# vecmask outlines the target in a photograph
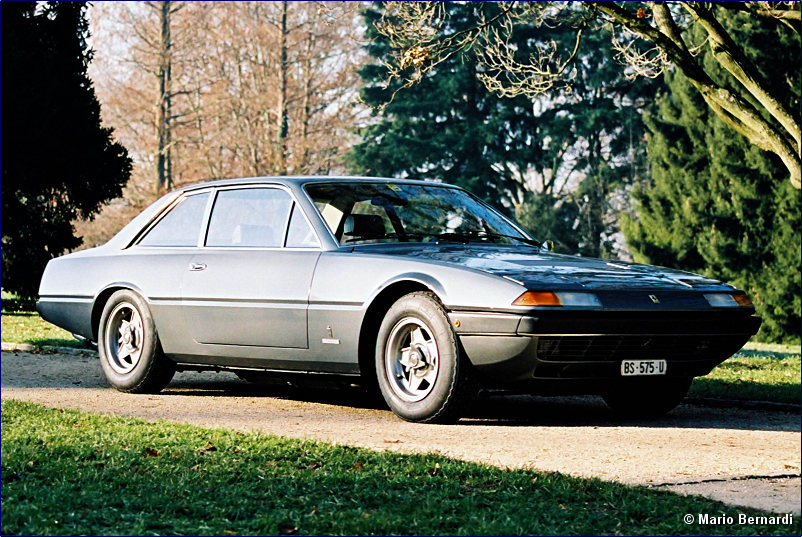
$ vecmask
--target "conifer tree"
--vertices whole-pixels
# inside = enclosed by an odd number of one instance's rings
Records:
[[[362,92],[362,99],[377,110],[375,122],[361,131],[363,141],[355,146],[350,159],[350,167],[354,172],[380,176],[402,176],[437,179],[464,187],[511,213],[513,204],[519,201],[525,189],[524,178],[528,163],[539,149],[532,146],[532,136],[538,130],[531,113],[531,104],[524,98],[509,101],[489,93],[476,76],[477,62],[472,60],[470,55],[456,55],[439,67],[436,74],[421,81],[417,86],[397,92],[398,86],[394,84],[386,85],[387,76],[386,67],[381,63],[390,53],[387,39],[377,32],[375,24],[381,17],[381,2],[365,11],[369,55],[378,60],[362,68],[361,75],[367,86]],[[491,10],[497,8],[491,4],[467,3],[448,6],[453,16],[448,32],[458,32],[461,24],[468,26],[477,9]]]
[[[701,272],[736,284],[750,293],[764,322],[759,335],[766,340],[800,340],[800,213],[799,192],[790,186],[786,169],[776,156],[762,151],[735,134],[713,114],[685,79],[670,73],[666,77],[667,89],[657,100],[655,108],[647,120],[650,132],[648,150],[653,182],[636,193],[636,214],[624,223],[623,228],[636,260]],[[789,106],[799,107],[799,48],[790,41],[784,47],[765,53],[757,45],[748,49],[757,65],[762,66],[764,76],[784,92]],[[729,24],[738,25],[756,45],[764,41],[767,33],[777,29],[745,14],[730,16]]]
[[[130,174],[131,164],[126,149],[112,140],[112,131],[101,126],[100,108],[86,70],[92,54],[86,43],[88,33],[84,2],[2,2],[2,12],[2,234],[2,284],[4,289],[18,294],[23,300],[35,297],[43,270],[48,260],[81,244],[81,239],[75,236],[72,221],[77,218],[88,218],[95,214],[104,202],[119,196]]]
[[[463,49],[437,66],[415,84],[401,88],[402,80],[388,76],[387,64],[393,54],[388,37],[377,30],[375,24],[387,15],[381,2],[365,12],[369,40],[368,53],[375,59],[361,73],[367,87],[362,92],[363,100],[376,110],[374,123],[362,130],[362,141],[351,153],[352,170],[362,174],[437,179],[462,186],[517,217],[537,238],[554,240],[560,252],[597,256],[615,255],[611,239],[618,229],[610,201],[632,179],[633,141],[638,154],[643,128],[639,110],[653,92],[650,80],[626,80],[618,67],[609,58],[610,38],[603,32],[591,33],[582,41],[581,60],[571,66],[572,85],[539,97],[501,96],[489,90],[481,81],[483,66],[480,49]],[[448,15],[441,30],[443,40],[475,25],[477,20],[490,19],[502,8],[492,2],[445,3]],[[564,27],[549,31],[534,25],[518,25],[511,37],[521,55],[525,56],[538,44],[559,41],[562,47],[573,41],[573,33]]]

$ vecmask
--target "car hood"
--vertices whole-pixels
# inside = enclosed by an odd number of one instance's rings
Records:
[[[647,289],[708,290],[734,289],[716,280],[691,273],[657,266],[557,254],[526,247],[499,245],[433,245],[377,244],[354,247],[355,251],[425,260],[468,268],[503,277],[517,282],[531,289],[584,289],[593,290],[631,288]]]

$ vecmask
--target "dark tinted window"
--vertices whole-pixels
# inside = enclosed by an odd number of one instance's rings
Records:
[[[143,246],[168,246],[172,247],[185,246],[197,246],[209,193],[203,193],[185,197],[174,207],[147,233],[139,243]]]
[[[286,247],[318,247],[319,243],[314,231],[306,220],[297,204],[294,205],[287,236]]]
[[[219,191],[213,207],[205,246],[222,247],[282,247],[288,218],[292,203],[292,197],[283,190],[268,188],[249,188]]]

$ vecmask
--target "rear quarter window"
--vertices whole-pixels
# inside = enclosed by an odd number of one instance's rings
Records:
[[[179,247],[188,247],[197,246],[200,234],[209,194],[209,192],[186,196],[152,227],[138,243],[142,246]]]

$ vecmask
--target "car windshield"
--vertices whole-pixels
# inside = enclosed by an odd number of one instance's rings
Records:
[[[407,242],[488,242],[508,244],[523,243],[539,246],[538,242],[526,236],[503,216],[463,190],[444,186],[397,183],[377,183],[356,182],[309,184],[304,187],[329,228],[340,244]]]

